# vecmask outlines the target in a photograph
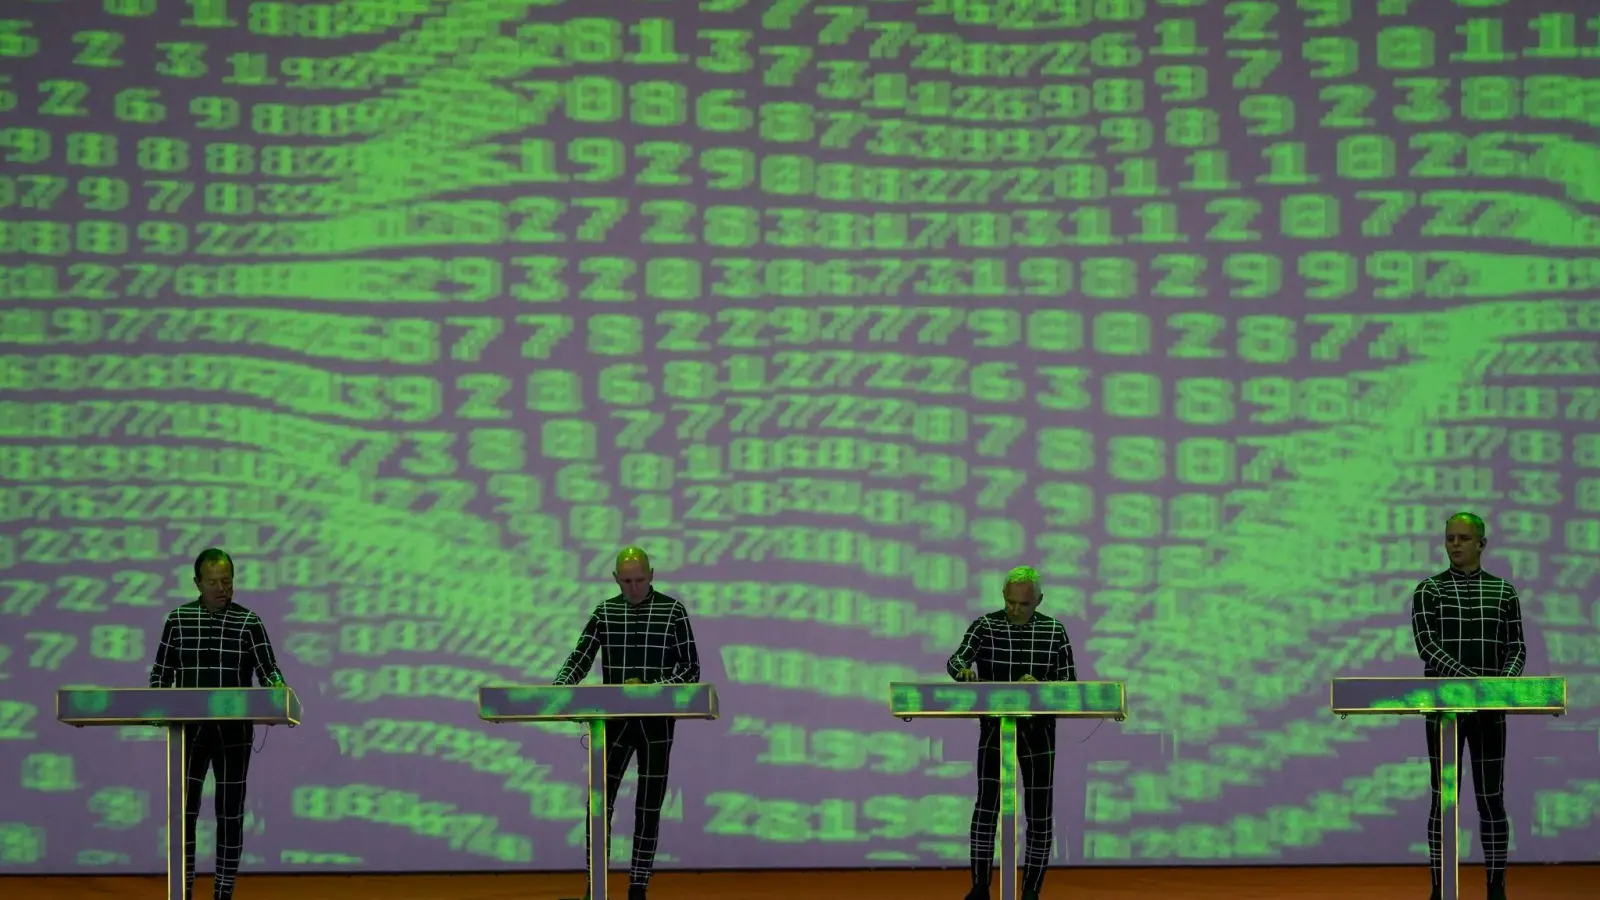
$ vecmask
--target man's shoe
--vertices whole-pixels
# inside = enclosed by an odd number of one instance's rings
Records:
[[[1040,900],[1040,895],[1038,891],[1030,890],[1026,890],[1022,893],[1021,900]]]
[[[1502,879],[1489,883],[1487,891],[1487,900],[1507,900],[1505,881]]]
[[[647,889],[645,885],[634,884],[629,886],[628,896],[628,900],[646,900],[646,895]]]
[[[974,884],[963,900],[989,900],[990,896],[989,884]]]
[[[1429,900],[1442,900],[1441,890],[1440,886],[1436,885],[1432,887]]]

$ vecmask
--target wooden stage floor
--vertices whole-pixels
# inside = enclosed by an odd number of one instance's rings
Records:
[[[1206,868],[1173,869],[1054,869],[1043,892],[1044,900],[1340,900],[1427,900],[1427,872],[1421,867],[1341,868]],[[960,900],[968,886],[964,872],[950,871],[789,871],[683,873],[664,871],[652,881],[650,900],[884,900],[888,898]],[[582,874],[306,875],[253,875],[243,873],[235,896],[237,900],[550,900],[582,896]],[[0,896],[8,900],[163,900],[164,877],[0,876]],[[1591,900],[1600,894],[1600,866],[1513,866],[1507,883],[1510,900]],[[1481,867],[1463,866],[1461,900],[1482,900],[1485,894]],[[614,872],[611,885],[616,900],[626,899],[626,874]],[[210,877],[197,879],[195,900],[211,900]]]

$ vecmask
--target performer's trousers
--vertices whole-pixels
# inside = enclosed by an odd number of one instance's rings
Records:
[[[1470,763],[1481,832],[1480,836],[1487,878],[1492,883],[1504,878],[1509,840],[1509,824],[1504,801],[1504,774],[1506,754],[1506,718],[1503,712],[1478,712],[1458,715],[1457,761],[1462,761],[1461,747],[1464,743],[1470,752]],[[1442,875],[1441,763],[1438,750],[1440,724],[1437,716],[1426,716],[1426,728],[1431,777],[1428,835],[1429,860],[1433,883],[1440,884]],[[1458,768],[1458,794],[1464,768]]]
[[[608,721],[606,732],[607,765],[605,774],[607,827],[610,832],[619,787],[631,758],[637,756],[637,785],[630,884],[648,885],[657,848],[661,812],[666,800],[669,762],[676,722],[671,719],[629,719]],[[585,847],[589,848],[591,837],[586,818]]]
[[[247,776],[251,756],[253,729],[248,723],[210,723],[186,726],[186,799],[184,813],[186,872],[185,896],[191,896],[195,875],[196,831],[204,784],[208,769],[215,775],[214,807],[217,827],[214,884],[214,900],[231,900],[242,851]]]
[[[1052,847],[1053,835],[1053,788],[1056,736],[1054,717],[1026,717],[1017,719],[1017,758],[1026,824],[1022,889],[1037,892],[1041,890]],[[1000,804],[1000,722],[996,719],[980,719],[980,738],[976,767],[978,790],[970,831],[970,854],[975,877],[987,878],[995,853],[995,840]],[[1010,865],[1012,860],[1002,860],[1000,865]]]

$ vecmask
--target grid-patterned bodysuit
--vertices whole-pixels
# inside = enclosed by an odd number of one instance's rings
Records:
[[[602,658],[602,676],[604,684],[620,684],[635,678],[645,683],[698,683],[700,676],[700,661],[686,610],[681,601],[654,591],[649,598],[635,606],[619,595],[600,603],[588,621],[575,648],[555,677],[555,685],[572,685],[584,680],[598,652]],[[613,720],[606,730],[607,770],[605,774],[607,826],[609,830],[618,790],[631,756],[638,755],[638,777],[630,884],[648,885],[657,848],[661,810],[665,802],[669,763],[675,723],[669,718]],[[586,849],[589,841],[586,824]]]
[[[1452,568],[1419,582],[1413,596],[1412,625],[1415,643],[1427,677],[1514,677],[1522,673],[1526,653],[1518,593],[1511,584],[1480,569],[1468,574]],[[1469,748],[1486,874],[1491,883],[1503,880],[1510,834],[1503,789],[1506,748],[1506,721],[1504,712],[1481,712],[1458,716],[1458,761],[1463,743]],[[1439,730],[1438,716],[1425,717],[1431,773],[1428,837],[1430,867],[1434,885],[1440,884],[1442,872]]]
[[[262,686],[284,684],[266,630],[257,614],[232,601],[218,613],[209,612],[198,599],[172,610],[166,618],[149,681],[150,687],[251,687],[253,674]],[[242,849],[246,786],[253,734],[250,722],[187,724],[185,832],[186,873],[185,897],[192,895],[197,819],[208,766],[215,774],[214,806],[217,822],[214,898],[228,900],[232,896]]]
[[[1038,681],[1077,681],[1070,641],[1061,622],[1034,611],[1025,625],[1012,625],[1003,610],[985,615],[972,623],[946,667],[953,679],[962,669],[973,668],[979,679],[994,682],[1016,682],[1028,674]],[[1023,804],[1027,822],[1023,882],[1024,891],[1040,892],[1049,861],[1053,837],[1053,788],[1056,730],[1054,717],[1034,716],[1017,720],[1018,764],[1024,789]],[[970,832],[970,855],[976,883],[986,884],[993,861],[1000,800],[999,720],[991,718],[980,719],[980,737],[977,761],[978,790]]]

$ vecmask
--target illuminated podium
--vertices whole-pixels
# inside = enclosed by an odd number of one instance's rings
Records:
[[[1000,718],[1000,810],[999,819],[1001,900],[1016,900],[1018,895],[1017,872],[1021,864],[1018,831],[1016,718],[1041,715],[1068,718],[1107,718],[1124,721],[1127,711],[1124,682],[947,682],[943,683],[890,683],[890,713],[905,720],[916,718]]]
[[[59,722],[80,727],[142,725],[165,726],[167,734],[166,795],[168,900],[183,900],[185,883],[184,820],[187,784],[185,768],[187,753],[184,725],[211,722],[248,722],[253,724],[298,726],[302,707],[293,690],[287,687],[235,688],[114,688],[80,686],[59,688],[56,694],[56,717]]]
[[[1331,683],[1331,710],[1342,718],[1351,715],[1440,715],[1439,739],[1441,827],[1441,897],[1445,900],[1457,900],[1459,885],[1459,801],[1458,714],[1488,711],[1516,714],[1562,714],[1566,711],[1566,679],[1558,677],[1495,677],[1467,678],[1385,677],[1334,678]]]
[[[589,727],[588,810],[590,829],[588,875],[592,900],[607,900],[607,878],[610,835],[606,819],[605,773],[606,769],[606,721],[614,719],[657,718],[698,719],[718,719],[718,702],[715,687],[709,683],[669,684],[573,686],[487,686],[479,688],[479,718],[491,722],[569,721],[586,723]]]

